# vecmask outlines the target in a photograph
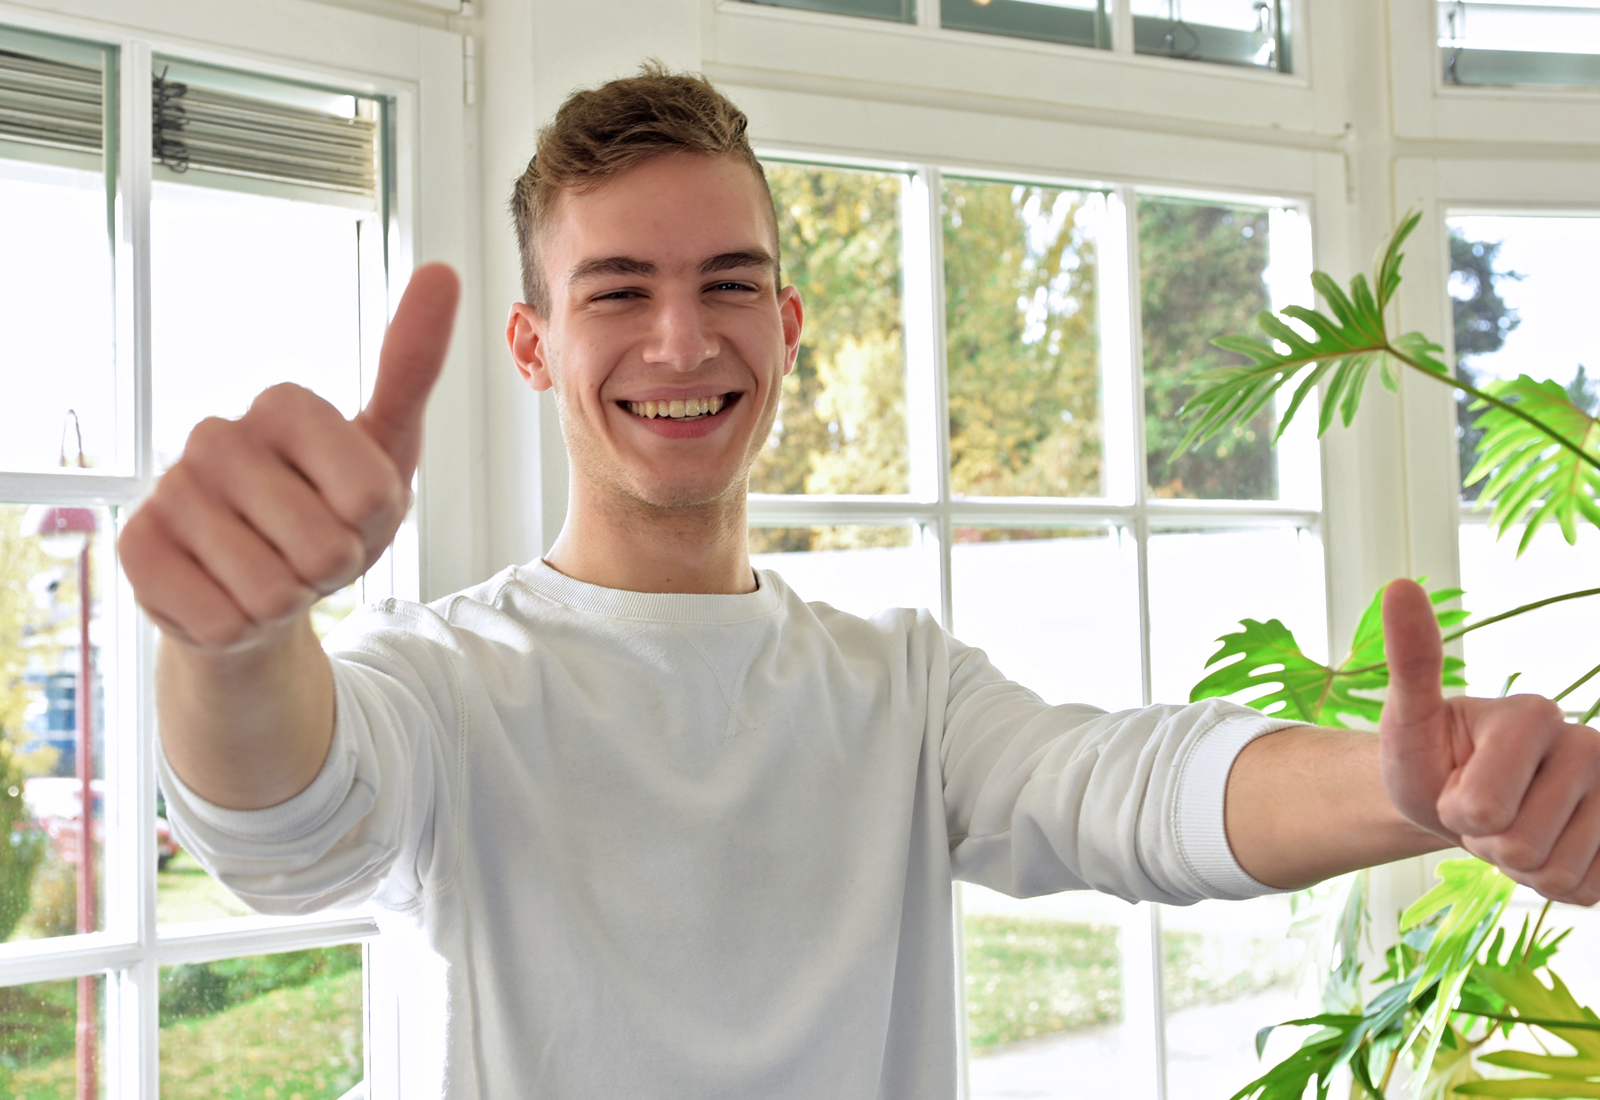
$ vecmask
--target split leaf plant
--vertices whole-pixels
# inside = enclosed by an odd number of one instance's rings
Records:
[[[1600,1017],[1577,1001],[1549,964],[1564,936],[1543,928],[1550,906],[1506,948],[1502,922],[1515,885],[1492,867],[1472,858],[1442,862],[1439,885],[1400,916],[1399,941],[1363,1004],[1354,944],[1365,916],[1365,890],[1353,888],[1343,919],[1340,955],[1325,985],[1325,1013],[1276,1025],[1314,1029],[1295,1052],[1238,1091],[1232,1100],[1300,1100],[1309,1087],[1325,1100],[1337,1070],[1349,1068],[1355,1095],[1388,1100],[1397,1068],[1407,1062],[1417,1098],[1444,1100],[1454,1097],[1600,1097]],[[1196,446],[1261,414],[1284,391],[1278,435],[1308,406],[1320,404],[1319,436],[1340,419],[1347,427],[1358,413],[1371,374],[1393,392],[1406,369],[1467,395],[1481,436],[1467,484],[1482,483],[1478,504],[1492,509],[1490,524],[1500,538],[1520,526],[1519,558],[1544,524],[1556,523],[1569,546],[1576,543],[1580,524],[1600,524],[1600,419],[1576,405],[1561,385],[1524,376],[1477,386],[1451,375],[1441,346],[1418,332],[1391,335],[1385,314],[1401,282],[1402,247],[1421,219],[1413,212],[1403,220],[1380,257],[1372,280],[1357,274],[1346,290],[1322,271],[1312,277],[1328,311],[1296,306],[1257,315],[1260,334],[1220,336],[1215,345],[1242,355],[1247,362],[1203,373],[1182,413],[1191,424],[1180,449]],[[1225,635],[1190,699],[1232,695],[1265,712],[1321,726],[1375,725],[1388,679],[1379,592],[1360,619],[1344,661],[1327,666],[1306,655],[1288,627],[1279,620],[1241,619],[1239,631]],[[1453,603],[1464,593],[1446,587],[1431,593],[1446,641],[1569,600],[1600,595],[1600,587],[1557,594],[1474,621]],[[1532,1033],[1544,1054],[1480,1048],[1519,1029]],[[1444,686],[1465,687],[1462,660],[1450,657],[1443,670]],[[1599,664],[1555,696],[1563,700],[1600,674]],[[1575,1053],[1551,1054],[1545,1040],[1553,1036]],[[1274,1028],[1257,1033],[1258,1054]],[[1599,699],[1582,720],[1600,712]]]

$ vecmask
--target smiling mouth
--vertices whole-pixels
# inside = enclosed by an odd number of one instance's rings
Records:
[[[644,418],[664,418],[682,421],[696,420],[714,416],[733,404],[739,396],[736,392],[698,398],[678,399],[667,401],[623,401],[617,403],[634,415]]]

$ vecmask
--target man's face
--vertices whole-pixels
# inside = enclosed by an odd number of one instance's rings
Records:
[[[535,389],[554,388],[576,479],[606,497],[664,508],[690,508],[744,494],[750,466],[768,436],[777,408],[782,377],[794,366],[803,314],[796,290],[777,287],[771,207],[752,169],[730,158],[672,153],[640,164],[588,192],[563,194],[542,247],[542,264],[552,303],[544,318],[522,303],[514,307],[507,336],[520,370]]]

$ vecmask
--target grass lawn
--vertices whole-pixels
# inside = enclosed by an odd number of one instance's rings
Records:
[[[158,921],[164,924],[254,915],[252,911],[207,874],[187,852],[179,852],[157,876],[157,903]]]
[[[298,987],[271,991],[212,1016],[179,1020],[160,1029],[161,1089],[163,1100],[335,1100],[362,1079],[362,976],[360,968],[323,976]],[[72,1100],[75,1093],[75,1060],[70,1052],[47,1063],[18,1070],[8,1079],[0,1067],[0,1096],[8,1100]]]
[[[1024,919],[992,915],[972,915],[965,918],[967,1003],[970,1043],[975,1053],[1040,1036],[1116,1022],[1122,1015],[1118,930],[1111,926]],[[1210,951],[1201,933],[1168,931],[1163,936],[1166,995],[1169,1009],[1230,1000],[1288,983],[1291,974],[1274,964],[1274,942],[1251,943],[1245,957],[1223,960]]]

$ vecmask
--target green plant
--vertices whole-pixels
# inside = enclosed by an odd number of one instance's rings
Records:
[[[1418,1097],[1600,1097],[1600,1016],[1578,1004],[1549,964],[1564,936],[1543,927],[1549,907],[1507,947],[1501,921],[1515,885],[1488,864],[1467,858],[1441,863],[1439,885],[1400,916],[1400,936],[1369,1000],[1362,1001],[1356,950],[1365,918],[1364,889],[1354,889],[1340,926],[1339,947],[1325,990],[1325,1014],[1275,1025],[1314,1028],[1296,1052],[1235,1093],[1234,1100],[1298,1100],[1310,1086],[1325,1100],[1335,1071],[1348,1066],[1358,1093],[1384,1100],[1402,1059],[1409,1061]],[[1248,362],[1205,372],[1183,412],[1192,423],[1180,451],[1259,417],[1280,390],[1291,393],[1278,425],[1279,434],[1321,388],[1320,435],[1337,419],[1352,422],[1372,372],[1392,391],[1404,367],[1463,393],[1475,417],[1476,460],[1468,476],[1499,537],[1520,524],[1519,557],[1542,526],[1554,522],[1571,545],[1581,523],[1600,524],[1600,419],[1575,402],[1567,387],[1526,377],[1477,385],[1446,367],[1440,346],[1418,332],[1390,335],[1384,313],[1401,281],[1402,245],[1421,218],[1415,212],[1402,221],[1381,257],[1372,282],[1358,274],[1347,292],[1322,271],[1312,277],[1330,312],[1295,306],[1257,316],[1261,336],[1223,336],[1214,342]],[[1329,666],[1308,657],[1282,621],[1241,620],[1241,630],[1223,637],[1191,699],[1237,694],[1261,710],[1311,723],[1336,726],[1376,722],[1382,702],[1371,694],[1389,683],[1377,596],[1355,629],[1348,658]],[[1558,602],[1600,594],[1594,588],[1558,594],[1472,622],[1459,608],[1438,612],[1446,641]],[[1480,1050],[1486,1042],[1519,1028],[1556,1037],[1576,1052],[1570,1055]],[[1462,662],[1452,657],[1444,667],[1444,685],[1463,687]],[[1597,665],[1554,697],[1563,700],[1600,673]],[[1461,597],[1458,588],[1432,592],[1436,607]],[[1258,1052],[1264,1049],[1270,1026],[1257,1035]],[[1598,699],[1582,720],[1600,712]]]

